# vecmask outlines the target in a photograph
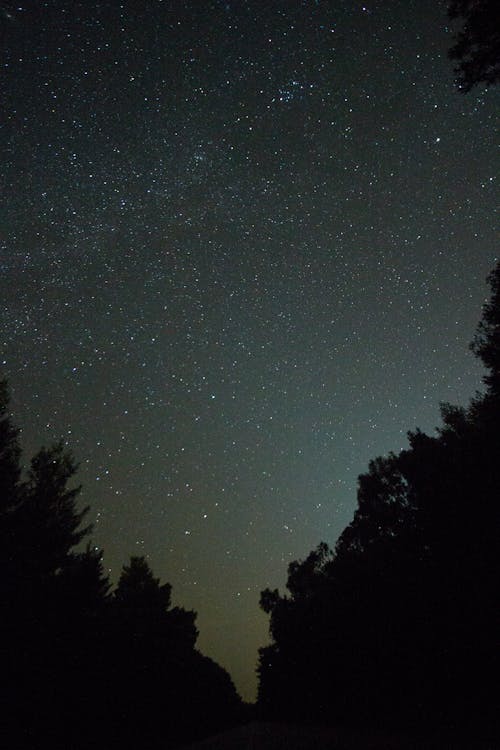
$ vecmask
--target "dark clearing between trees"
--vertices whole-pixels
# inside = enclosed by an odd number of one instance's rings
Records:
[[[357,512],[332,551],[323,543],[303,561],[289,565],[286,596],[270,590],[262,591],[261,606],[270,616],[271,644],[260,651],[258,714],[267,720],[364,727],[373,736],[386,729],[416,732],[450,732],[468,743],[492,740],[498,733],[497,694],[493,686],[498,670],[498,549],[500,468],[500,263],[490,276],[492,294],[471,348],[486,366],[486,393],[476,395],[467,409],[445,404],[440,408],[443,422],[435,438],[418,431],[409,434],[410,448],[373,461],[359,480]],[[82,544],[92,531],[84,522],[89,508],[77,509],[79,487],[69,488],[77,467],[60,445],[38,451],[25,477],[21,471],[18,433],[9,416],[6,381],[1,384],[0,450],[3,674],[5,691],[2,732],[8,747],[84,748],[96,745],[108,748],[175,747],[235,725],[250,717],[225,670],[196,650],[196,613],[170,606],[171,587],[155,578],[144,557],[132,557],[112,594],[97,549]]]
[[[78,506],[79,487],[72,486],[77,467],[62,443],[40,450],[23,473],[18,431],[13,424],[6,381],[0,381],[0,534],[2,618],[1,622],[3,694],[0,734],[3,747],[23,749],[174,748],[232,729],[203,747],[311,747],[354,748],[475,747],[493,748],[499,736],[497,694],[499,613],[500,363],[500,263],[490,275],[491,297],[470,348],[486,367],[485,394],[476,394],[467,409],[443,403],[437,437],[410,431],[408,449],[373,460],[358,482],[358,510],[332,550],[323,542],[304,559],[288,566],[287,595],[267,589],[261,594],[261,607],[270,617],[271,644],[260,650],[258,703],[253,709],[241,701],[226,670],[196,650],[196,613],[171,606],[171,586],[155,577],[144,556],[132,556],[113,591],[102,566],[102,553],[88,541],[93,528],[84,524],[89,508]],[[457,86],[465,93],[478,83],[492,84],[499,80],[499,35],[495,30],[496,2],[450,2],[450,16],[465,22],[450,56],[457,61]],[[265,721],[237,728],[255,717]]]

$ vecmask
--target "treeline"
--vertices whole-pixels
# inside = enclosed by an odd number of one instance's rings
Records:
[[[133,557],[124,567],[114,592],[103,569],[101,552],[89,544],[82,550],[82,544],[92,531],[84,522],[89,508],[78,509],[79,487],[70,487],[76,469],[72,457],[60,444],[38,452],[25,476],[21,470],[18,430],[12,425],[8,410],[8,390],[5,382],[0,382],[0,585],[1,615],[0,624],[2,699],[0,710],[0,738],[2,747],[25,749],[78,750],[91,747],[147,750],[158,747],[169,748],[202,737],[241,721],[243,705],[226,671],[196,650],[195,612],[171,606],[171,587],[155,578],[144,557]]]
[[[261,608],[270,615],[271,645],[260,650],[258,702],[262,713],[268,717],[373,726],[429,728],[488,737],[498,734],[499,607],[500,475],[500,263],[490,275],[491,294],[471,348],[486,366],[485,393],[476,395],[466,409],[444,404],[441,408],[442,425],[432,437],[418,430],[409,434],[409,449],[371,461],[368,472],[360,476],[355,516],[332,550],[322,543],[306,559],[289,565],[286,596],[268,589],[261,594]]]
[[[474,397],[467,408],[441,405],[442,424],[434,437],[411,431],[407,450],[374,459],[359,480],[357,511],[332,551],[325,543],[288,568],[287,594],[264,590],[260,605],[270,616],[271,644],[259,650],[259,715],[271,719],[369,727],[451,731],[475,738],[498,735],[496,678],[499,670],[500,390],[500,262],[490,276],[491,295],[471,347],[486,367],[485,392]],[[131,557],[113,591],[103,568],[101,552],[88,542],[92,529],[85,522],[89,508],[78,508],[79,487],[72,487],[76,466],[62,444],[40,450],[23,474],[17,429],[11,424],[7,384],[0,381],[0,563],[2,699],[0,721],[2,747],[78,750],[92,746],[126,749],[173,748],[245,720],[245,709],[226,671],[196,650],[196,613],[171,606],[171,586],[155,578],[144,557]]]

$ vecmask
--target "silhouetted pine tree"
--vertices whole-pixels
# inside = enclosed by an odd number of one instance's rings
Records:
[[[77,714],[76,707],[87,696],[82,689],[84,684],[89,688],[89,628],[106,598],[109,584],[103,572],[100,553],[89,546],[84,552],[75,549],[90,532],[91,526],[81,527],[88,508],[78,509],[77,500],[80,488],[70,488],[76,469],[72,456],[60,443],[50,448],[42,448],[33,459],[25,479],[21,476],[20,453],[17,434],[8,414],[8,388],[3,381],[0,385],[0,596],[2,611],[0,629],[2,674],[6,692],[3,707],[3,734],[12,746],[34,747],[48,741],[55,747],[80,747],[74,739],[69,743],[67,732]]]
[[[113,684],[113,720],[120,747],[170,747],[224,728],[240,720],[241,702],[228,675],[221,667],[199,653],[194,648],[198,633],[195,624],[196,613],[171,606],[171,585],[154,576],[149,565],[144,557],[132,557],[129,564],[124,566],[113,598],[113,621],[110,646],[111,662],[109,671]]]

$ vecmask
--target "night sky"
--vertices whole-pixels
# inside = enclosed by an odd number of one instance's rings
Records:
[[[284,585],[287,563],[304,556],[322,540],[332,544],[354,515],[357,476],[374,456],[405,447],[407,429],[431,430],[439,423],[439,401],[465,404],[481,383],[481,369],[467,348],[489,292],[485,279],[497,256],[494,215],[497,198],[495,156],[498,90],[477,88],[465,96],[455,91],[447,49],[453,44],[444,2],[433,0],[120,0],[71,2],[0,2],[1,201],[0,206],[1,375],[10,379],[14,420],[21,428],[26,457],[62,435],[80,463],[79,475],[95,526],[94,538],[115,581],[130,554],[146,554],[155,574],[173,585],[173,603],[198,611],[199,648],[227,668],[244,698],[255,697],[257,648],[267,642],[267,619],[257,607],[261,589]]]

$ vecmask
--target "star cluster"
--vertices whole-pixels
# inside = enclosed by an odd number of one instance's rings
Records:
[[[256,648],[266,642],[266,620],[257,607],[260,589],[283,584],[287,564],[323,540],[333,543],[354,513],[357,476],[375,455],[404,447],[409,428],[434,429],[440,400],[465,403],[480,384],[480,370],[467,350],[487,291],[484,278],[495,261],[494,214],[497,194],[492,160],[498,93],[479,89],[465,97],[456,93],[446,51],[451,43],[444,4],[431,1],[275,0],[72,2],[1,3],[2,209],[0,256],[2,373],[9,378],[26,454],[62,435],[81,463],[80,475],[95,523],[94,537],[115,580],[129,554],[146,554],[156,574],[173,583],[175,602],[199,612],[200,648],[228,668],[245,698],[254,696]]]

